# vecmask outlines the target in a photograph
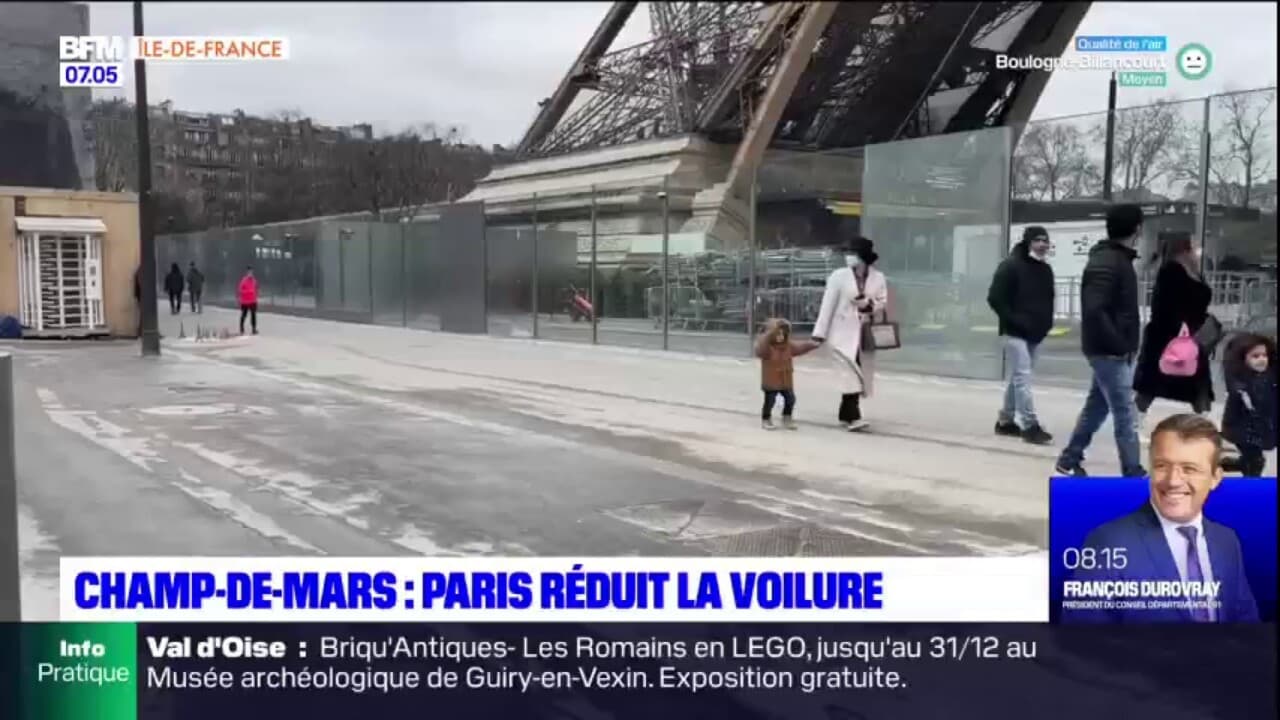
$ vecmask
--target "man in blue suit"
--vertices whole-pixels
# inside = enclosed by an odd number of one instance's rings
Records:
[[[1098,526],[1088,534],[1083,546],[1094,549],[1097,560],[1076,573],[1075,580],[1220,582],[1217,602],[1190,607],[1090,609],[1064,609],[1062,620],[1069,623],[1143,623],[1186,622],[1259,623],[1258,608],[1246,577],[1239,539],[1232,529],[1205,518],[1202,511],[1210,493],[1221,483],[1223,472],[1220,467],[1222,440],[1213,422],[1197,415],[1184,414],[1168,417],[1153,430],[1150,448],[1151,471],[1149,501],[1133,512]]]

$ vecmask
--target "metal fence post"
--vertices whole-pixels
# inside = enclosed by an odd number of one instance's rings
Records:
[[[746,331],[748,342],[748,356],[754,355],[754,334],[756,322],[755,313],[756,307],[757,255],[758,251],[757,238],[757,223],[758,167],[753,167],[748,202],[748,288],[745,312],[746,322]]]
[[[323,227],[318,227],[315,232],[311,244],[310,264],[311,268],[311,280],[312,310],[319,311],[322,304],[322,286],[323,278],[321,264],[323,241]]]
[[[297,307],[297,287],[299,283],[299,278],[296,248],[296,233],[286,233],[287,246],[287,266],[289,270],[290,306]]]
[[[346,247],[353,234],[348,228],[340,228],[338,234],[338,260],[339,282],[339,298],[340,310],[346,311],[346,303],[345,263]]]
[[[21,621],[21,574],[18,538],[16,454],[16,439],[12,363],[12,355],[0,351],[0,623],[17,622]]]
[[[598,344],[598,320],[600,303],[597,297],[597,254],[598,250],[597,237],[597,223],[598,217],[596,188],[593,184],[591,188],[591,230],[589,294],[591,306],[592,340],[593,345]]]
[[[366,248],[367,274],[370,324],[377,324],[376,311],[376,298],[374,288],[374,254],[373,250],[374,240],[374,227],[377,226],[370,224],[366,231]]]
[[[662,318],[662,347],[664,351],[669,349],[670,302],[669,271],[669,206],[668,179],[664,177],[662,189],[660,195],[662,206],[662,300],[661,304]]]
[[[1211,133],[1210,129],[1211,115],[1211,97],[1205,97],[1203,101],[1203,123],[1201,137],[1199,182],[1200,190],[1197,202],[1196,225],[1195,230],[1201,251],[1200,258],[1201,274],[1205,269],[1205,263],[1208,255],[1207,238],[1207,228],[1209,185],[1209,172],[1211,149]]]
[[[402,300],[402,327],[408,327],[408,301],[409,289],[408,284],[409,274],[407,264],[407,235],[409,226],[412,221],[408,223],[402,223],[400,226],[400,250],[401,284],[400,292]]]
[[[482,333],[487,334],[489,330],[488,320],[490,307],[489,286],[490,277],[489,272],[490,258],[488,238],[488,221],[487,206],[484,200],[478,201],[480,214],[482,219],[481,256],[480,276],[481,286],[480,300],[483,308],[483,326]],[[444,307],[442,302],[440,309],[442,329]],[[443,301],[449,301],[446,295]]]
[[[538,200],[537,193],[534,193],[532,203],[532,245],[533,249],[532,268],[531,306],[532,324],[532,335],[535,339],[539,337],[539,274],[540,270],[539,255],[538,210]]]

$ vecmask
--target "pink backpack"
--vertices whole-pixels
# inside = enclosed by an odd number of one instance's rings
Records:
[[[1163,351],[1159,359],[1159,369],[1162,374],[1175,377],[1190,377],[1195,375],[1198,365],[1199,347],[1189,330],[1188,326],[1184,323],[1181,327],[1179,335],[1169,342]]]

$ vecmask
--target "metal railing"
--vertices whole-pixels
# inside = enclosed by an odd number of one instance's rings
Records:
[[[1245,327],[1256,318],[1275,314],[1277,303],[1277,282],[1275,277],[1259,273],[1212,272],[1204,274],[1204,280],[1212,288],[1210,311],[1226,328],[1238,328]],[[1080,277],[1056,279],[1055,308],[1055,318],[1057,322],[1072,325],[1080,322]],[[1140,308],[1145,322],[1149,317],[1151,296],[1154,288],[1154,280],[1140,279]]]

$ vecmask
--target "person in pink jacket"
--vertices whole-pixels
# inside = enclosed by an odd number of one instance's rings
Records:
[[[246,317],[250,318],[252,331],[254,335],[258,334],[257,323],[258,295],[258,284],[253,272],[253,268],[249,266],[238,284],[238,297],[241,309],[240,324],[240,335],[244,334]]]

